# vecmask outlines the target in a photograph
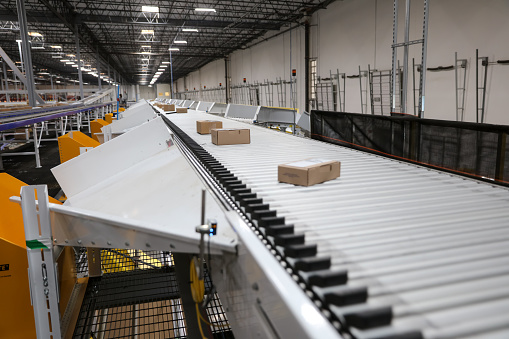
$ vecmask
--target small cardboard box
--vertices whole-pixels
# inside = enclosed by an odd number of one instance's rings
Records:
[[[318,159],[314,158],[315,159],[307,159],[278,166],[278,181],[302,186],[309,186],[313,185],[334,179],[340,176],[340,162],[333,160]]]
[[[250,129],[211,129],[211,135],[212,143],[218,145],[223,145],[244,144],[250,144]]]
[[[211,129],[220,129],[223,127],[221,121],[209,120],[199,120],[201,121],[196,121],[197,128],[197,132],[200,134],[209,134],[211,133]]]
[[[182,107],[177,107],[176,109],[176,113],[186,113],[188,112],[188,108]]]
[[[175,105],[173,104],[170,105],[166,104],[161,104],[157,106],[161,108],[162,109],[166,112],[175,111]]]

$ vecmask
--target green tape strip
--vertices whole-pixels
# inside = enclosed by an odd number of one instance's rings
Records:
[[[27,247],[31,249],[47,249],[49,248],[38,240],[27,240],[26,243]]]

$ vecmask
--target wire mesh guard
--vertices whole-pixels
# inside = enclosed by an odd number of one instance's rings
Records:
[[[504,160],[509,158],[509,128],[505,126],[425,119],[421,119],[413,117],[394,117],[338,112],[317,111],[312,111],[311,118],[312,137],[319,140],[401,158],[451,171],[460,174],[492,179],[501,183],[508,184],[509,174],[509,162]]]
[[[90,277],[74,332],[73,338],[185,338],[187,334],[185,316],[183,310],[174,267],[173,259],[170,252],[114,249],[102,249],[101,254],[101,267],[103,275],[99,277]],[[232,332],[217,293],[215,293],[206,310],[214,338],[233,338]],[[76,264],[78,273],[82,276],[88,275],[88,268],[86,252],[86,248],[78,248],[76,252]],[[210,290],[212,283],[206,271],[205,282],[206,289]]]

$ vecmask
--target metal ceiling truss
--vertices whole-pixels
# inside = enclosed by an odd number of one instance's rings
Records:
[[[32,50],[34,64],[42,68],[50,68],[72,77],[77,77],[76,69],[59,62],[58,53],[74,54],[76,49],[74,34],[79,35],[82,60],[95,66],[97,52],[101,60],[103,74],[110,65],[111,71],[115,70],[129,83],[138,83],[144,75],[140,75],[142,68],[148,71],[147,77],[153,75],[162,61],[169,60],[168,47],[178,47],[179,51],[172,53],[174,80],[214,60],[226,57],[235,50],[241,49],[269,31],[277,31],[298,23],[305,16],[327,6],[336,0],[243,0],[235,1],[203,0],[197,1],[179,0],[173,1],[141,0],[25,0],[28,26],[43,35],[44,49]],[[18,37],[16,2],[12,0],[3,0],[0,6],[0,30],[6,30],[0,37],[0,45],[15,59],[18,53],[15,41]],[[159,82],[170,82],[169,68],[159,78]],[[195,12],[196,7],[214,8],[217,12]],[[184,45],[172,44],[176,38],[187,41]],[[51,45],[63,46],[63,51],[52,50]],[[181,28],[194,28],[199,32],[184,32]],[[148,56],[149,62],[142,62],[140,56]],[[142,11],[142,6],[151,6],[150,11]]]

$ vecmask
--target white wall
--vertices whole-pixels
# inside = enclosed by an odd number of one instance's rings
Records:
[[[151,87],[139,85],[139,98],[137,99],[141,99],[152,100],[156,98],[156,96],[155,87]]]
[[[368,65],[379,70],[389,70],[391,66],[392,20],[393,0],[343,0],[331,4],[327,9],[316,12],[311,19],[311,57],[317,58],[318,74],[327,78],[330,70],[343,72],[349,75],[358,74],[358,68],[367,70]],[[430,2],[427,66],[432,67],[454,65],[454,52],[458,52],[458,57],[468,59],[465,121],[476,121],[475,95],[475,48],[479,49],[480,56],[488,56],[491,63],[501,59],[509,59],[509,46],[506,42],[505,33],[509,32],[509,0],[444,0]],[[231,76],[233,85],[241,83],[244,77],[251,83],[282,78],[289,80],[291,68],[297,69],[298,94],[298,108],[304,109],[304,28],[300,27],[248,49],[236,51],[231,56]],[[456,120],[454,70],[437,72],[427,72],[425,118]],[[509,66],[493,64],[489,66],[486,105],[486,123],[509,124],[509,114],[505,114],[506,106],[504,101],[509,84]],[[188,75],[185,80],[187,89],[216,87],[224,82],[224,60],[217,60]],[[346,112],[361,112],[359,79],[346,79]],[[422,39],[423,1],[412,0],[410,40]],[[403,40],[405,1],[401,0],[399,10],[399,41]],[[421,45],[410,46],[410,71],[412,57],[420,64]],[[410,72],[407,113],[413,113],[412,77]],[[178,79],[177,91],[184,91],[184,79]],[[403,50],[399,48],[398,59],[403,63]],[[290,53],[290,34],[292,45]]]
[[[171,96],[171,88],[170,84],[167,84],[159,83],[154,85],[155,91],[157,96],[155,97],[160,98],[170,98]]]

